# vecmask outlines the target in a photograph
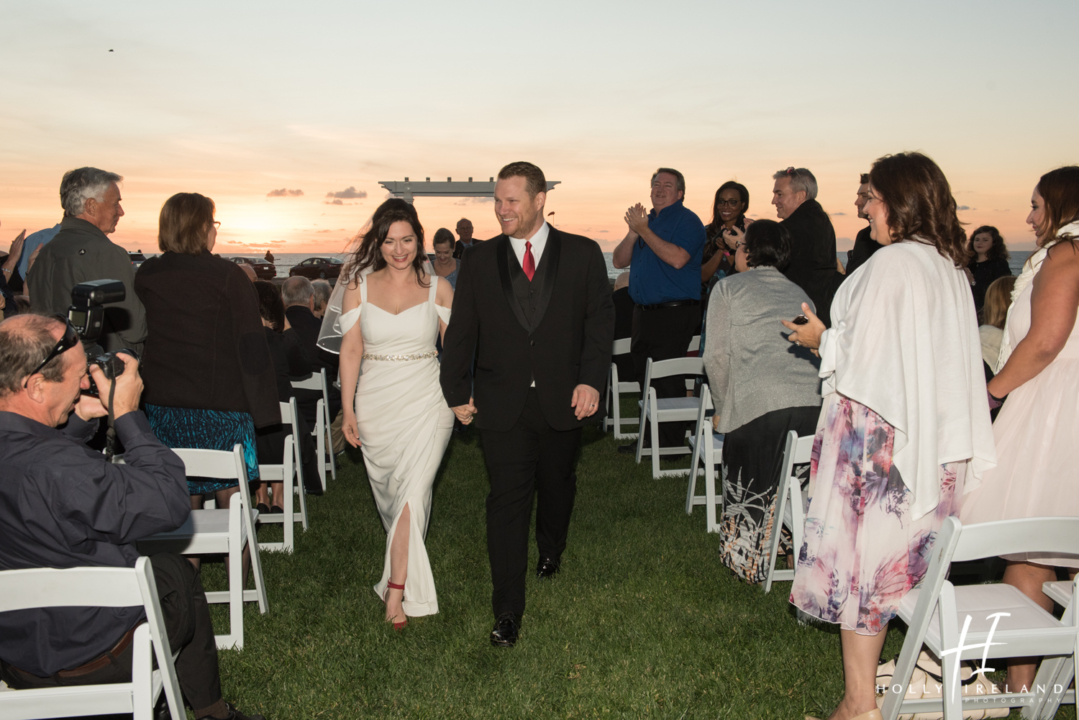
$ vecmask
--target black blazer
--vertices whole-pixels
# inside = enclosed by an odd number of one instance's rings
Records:
[[[336,378],[339,360],[337,355],[328,352],[317,346],[317,342],[323,321],[316,317],[307,307],[294,305],[286,308],[285,314],[291,328],[295,333],[299,340],[301,348],[316,372],[323,368],[327,369],[327,375],[331,384]]]
[[[236,264],[204,252],[196,256],[169,252],[145,261],[134,277],[135,292],[146,310],[148,333],[139,370],[145,384],[143,402],[169,407],[250,412],[256,428],[281,423],[275,373],[259,311],[258,297],[251,282]]]
[[[818,316],[826,326],[830,327],[830,305],[835,292],[843,278],[837,269],[836,239],[834,229],[828,215],[816,200],[807,200],[780,224],[790,232],[791,250],[789,263],[783,273],[788,279],[803,289],[813,302]]]
[[[545,248],[532,283],[528,282],[505,234],[469,249],[467,263],[462,263],[453,302],[451,321],[446,331],[441,366],[441,384],[449,407],[464,405],[474,395],[477,412],[475,423],[480,429],[509,430],[521,416],[533,378],[545,419],[555,430],[569,430],[586,424],[576,419],[570,403],[575,386],[584,383],[603,393],[610,364],[614,330],[614,308],[604,259],[597,243],[584,237],[568,234],[551,227]],[[532,293],[531,317],[521,301]],[[476,370],[474,384],[471,371],[474,354]]]

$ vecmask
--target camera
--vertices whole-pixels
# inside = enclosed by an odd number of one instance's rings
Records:
[[[126,349],[106,353],[97,343],[103,328],[105,317],[105,304],[120,302],[126,298],[126,288],[120,280],[102,279],[75,285],[71,291],[72,304],[68,310],[68,319],[77,332],[85,347],[89,362],[99,366],[107,379],[112,380],[124,372],[125,366],[118,354],[127,354],[138,360],[138,354],[132,350]],[[93,383],[88,393],[97,397],[98,391]]]

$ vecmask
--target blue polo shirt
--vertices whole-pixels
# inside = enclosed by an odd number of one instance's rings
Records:
[[[684,207],[681,200],[656,213],[653,209],[649,214],[648,226],[659,238],[685,249],[691,259],[680,269],[676,269],[663,261],[640,239],[635,243],[631,259],[629,293],[634,302],[639,305],[653,305],[679,300],[700,299],[702,251],[706,241],[706,232],[702,223],[695,213]]]

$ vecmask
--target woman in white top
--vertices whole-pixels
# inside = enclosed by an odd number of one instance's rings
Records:
[[[1026,517],[1079,516],[1079,475],[1074,456],[1075,437],[1079,426],[1079,245],[1079,166],[1062,167],[1042,176],[1032,195],[1032,210],[1026,220],[1035,230],[1039,250],[1029,258],[1015,286],[1002,340],[999,371],[987,386],[994,404],[1008,396],[993,427],[1000,464],[988,474],[981,488],[965,499],[960,519],[965,524]],[[1008,556],[1004,579],[1051,612],[1054,603],[1042,591],[1042,583],[1056,579],[1056,567],[1067,567],[1073,576],[1079,567],[1079,557],[1050,557],[1036,554]],[[1024,692],[1035,678],[1036,658],[1013,658],[1008,667],[1008,690]]]
[[[435,345],[436,336],[447,327],[453,294],[449,284],[424,271],[423,229],[413,208],[403,200],[391,199],[378,208],[349,265],[349,276],[340,306],[340,367],[344,438],[354,447],[361,447],[369,479],[388,538],[382,577],[374,590],[386,602],[386,618],[399,630],[407,624],[407,618],[437,613],[438,607],[432,572],[424,544],[431,505],[433,482],[453,428],[453,414],[442,395]]]
[[[875,703],[876,670],[888,625],[902,599],[925,575],[934,538],[947,517],[957,515],[964,488],[976,485],[983,471],[995,461],[975,311],[964,270],[970,255],[948,182],[933,160],[915,152],[877,159],[870,173],[870,198],[864,208],[869,217],[872,238],[884,246],[842,283],[831,305],[832,326],[828,331],[805,303],[802,308],[810,322],[800,326],[786,321],[791,341],[820,350],[824,401],[813,451],[809,507],[790,601],[805,613],[840,626],[846,692],[831,720],[868,720],[881,717]]]

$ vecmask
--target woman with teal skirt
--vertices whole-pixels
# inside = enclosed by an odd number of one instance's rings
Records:
[[[180,193],[168,199],[162,208],[159,221],[159,247],[163,254],[145,261],[135,276],[135,290],[146,309],[148,334],[140,370],[145,384],[144,405],[153,432],[167,447],[230,450],[238,443],[243,446],[249,482],[258,481],[255,429],[280,423],[275,374],[260,316],[257,296],[251,282],[236,264],[212,255],[219,223],[214,221],[214,202],[197,193]],[[218,508],[226,508],[239,486],[234,482],[188,477],[192,508],[202,508],[204,496],[214,493]]]

